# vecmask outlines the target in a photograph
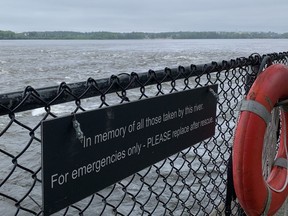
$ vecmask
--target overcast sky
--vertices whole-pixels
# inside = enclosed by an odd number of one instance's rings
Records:
[[[10,30],[15,32],[34,31],[79,31],[83,32],[100,31],[127,32],[138,31],[147,32],[188,31],[262,31],[266,32],[271,31],[281,33],[288,32],[288,0],[202,0],[0,0],[0,30]]]

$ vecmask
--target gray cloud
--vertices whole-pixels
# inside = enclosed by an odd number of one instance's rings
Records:
[[[27,31],[51,31],[55,30],[90,31],[118,31],[122,32],[141,31],[151,32],[172,31],[262,31],[288,32],[288,25],[287,21],[288,15],[286,11],[288,2],[285,0],[276,0],[272,2],[267,0],[233,0],[176,0],[147,0],[143,1],[129,0],[51,0],[27,0],[23,1],[9,0],[1,0],[0,5],[0,30],[10,30],[18,32]]]

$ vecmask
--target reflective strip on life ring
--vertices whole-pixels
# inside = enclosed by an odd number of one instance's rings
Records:
[[[269,67],[258,76],[246,97],[246,102],[253,101],[250,105],[250,108],[245,108],[241,111],[235,133],[233,148],[233,178],[235,190],[238,200],[247,215],[251,216],[256,215],[274,215],[282,205],[288,195],[287,178],[287,162],[283,161],[287,159],[288,127],[288,114],[287,110],[281,112],[281,127],[280,144],[274,165],[267,180],[265,182],[262,172],[262,155],[265,131],[267,126],[267,113],[270,114],[276,103],[281,99],[288,98],[288,67],[280,64],[276,64]],[[254,112],[252,107],[256,104],[259,110]],[[262,111],[264,107],[266,110]],[[279,165],[280,163],[285,165]]]

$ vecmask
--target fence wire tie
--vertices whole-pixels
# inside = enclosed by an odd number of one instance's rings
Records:
[[[74,112],[73,114],[74,116],[72,121],[74,129],[75,129],[76,134],[76,138],[80,140],[81,144],[84,138],[84,135],[80,127],[80,123],[78,122],[76,118],[76,114]]]
[[[41,205],[33,198],[31,197],[33,196],[28,195],[29,198],[41,209],[42,209]]]
[[[219,100],[219,96],[213,89],[209,87],[210,94],[211,92],[212,94],[217,100],[218,101]]]

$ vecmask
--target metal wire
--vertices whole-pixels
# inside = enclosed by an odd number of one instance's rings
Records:
[[[41,162],[41,122],[46,119],[57,118],[64,113],[57,111],[61,108],[67,110],[67,114],[77,113],[110,105],[132,101],[213,84],[219,84],[217,111],[216,133],[213,137],[151,166],[74,204],[59,212],[55,215],[196,215],[222,215],[225,211],[223,205],[225,201],[227,180],[226,175],[228,161],[231,151],[234,129],[238,113],[237,108],[244,94],[254,81],[263,58],[269,56],[272,63],[278,63],[287,64],[288,52],[262,55],[255,55],[201,65],[182,66],[144,73],[122,74],[105,79],[97,80],[90,78],[85,82],[69,84],[63,83],[58,86],[40,89],[35,89],[29,86],[22,92],[16,92],[0,95],[0,123],[1,127],[0,138],[0,206],[1,212],[13,212],[6,215],[42,215]],[[232,206],[232,215],[239,215],[243,213],[236,201]]]

